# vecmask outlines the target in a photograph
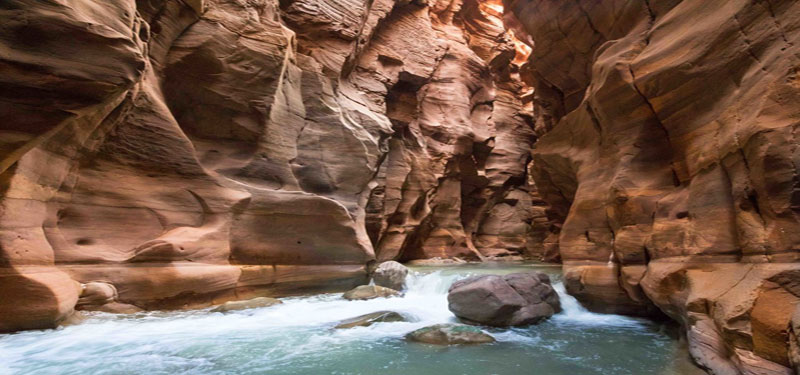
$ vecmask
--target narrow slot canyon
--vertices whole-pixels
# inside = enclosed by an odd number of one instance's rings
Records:
[[[359,374],[363,373],[472,374],[800,375],[800,139],[800,2],[793,0],[574,0],[0,0],[0,293],[0,374],[228,374]],[[424,340],[453,339],[446,351]]]

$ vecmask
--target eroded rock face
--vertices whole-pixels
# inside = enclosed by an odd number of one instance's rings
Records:
[[[448,307],[458,318],[467,323],[494,326],[520,326],[538,323],[561,311],[559,299],[557,294],[550,284],[549,277],[545,274],[537,272],[515,273],[502,276],[496,275],[487,275],[470,277],[453,283],[448,292]]]
[[[0,249],[0,331],[52,327],[72,313],[84,283],[100,279],[116,287],[118,303],[149,309],[204,307],[234,299],[346,290],[366,282],[365,264],[373,260],[463,256],[473,258],[537,253],[537,237],[529,224],[544,217],[530,208],[538,202],[525,170],[533,138],[530,107],[520,97],[531,89],[520,80],[515,41],[504,28],[496,4],[485,1],[417,1],[249,0],[124,0],[111,2],[11,0],[0,3],[0,71]]]
[[[658,308],[686,326],[694,359],[712,373],[783,374],[790,372],[788,324],[800,296],[796,286],[800,243],[800,192],[798,139],[800,86],[798,79],[800,27],[800,3],[793,1],[574,1],[504,0],[506,14],[534,43],[533,53],[523,75],[535,88],[536,134],[545,134],[537,141],[531,170],[540,195],[550,204],[552,216],[560,222],[559,244],[568,290],[587,305],[604,311],[646,315]]]

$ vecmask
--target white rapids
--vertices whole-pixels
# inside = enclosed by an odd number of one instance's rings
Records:
[[[155,312],[127,315],[95,313],[83,324],[53,330],[24,332],[11,335],[0,335],[0,374],[220,374],[237,373],[246,374],[283,373],[290,374],[371,373],[381,367],[389,373],[415,373],[448,374],[435,367],[452,355],[460,358],[468,353],[486,353],[489,357],[496,356],[502,365],[512,365],[502,357],[539,348],[558,352],[573,344],[561,331],[580,336],[589,327],[601,331],[615,327],[633,332],[658,345],[664,340],[647,332],[645,321],[614,315],[595,314],[587,311],[572,297],[566,294],[559,280],[553,284],[561,298],[563,311],[544,324],[527,328],[491,329],[490,333],[498,340],[498,344],[448,353],[438,357],[430,355],[430,351],[405,342],[402,338],[408,332],[429,325],[458,321],[447,307],[447,290],[453,282],[472,273],[436,270],[431,272],[411,272],[407,280],[407,289],[403,297],[355,301],[346,301],[338,294],[285,298],[284,304],[224,314],[201,310],[186,312]],[[398,312],[409,318],[409,322],[389,322],[348,329],[333,329],[339,321],[382,310]],[[553,367],[573,371],[582,364],[565,353],[560,362],[554,362]],[[419,359],[433,361],[419,369],[410,371]],[[505,343],[513,347],[500,352],[492,348]],[[468,354],[469,360],[480,360],[480,354]],[[366,355],[372,356],[369,361],[361,362]],[[464,362],[466,366],[481,366]]]

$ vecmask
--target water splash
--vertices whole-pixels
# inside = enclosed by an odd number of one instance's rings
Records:
[[[382,353],[383,357],[397,359],[397,366],[410,366],[409,361],[420,361],[406,352],[415,348],[403,344],[402,336],[415,329],[430,325],[458,321],[447,307],[447,291],[453,282],[479,272],[468,271],[438,270],[431,272],[410,272],[407,282],[407,289],[403,297],[357,301],[346,301],[338,294],[285,298],[281,305],[222,314],[204,310],[184,312],[158,312],[129,315],[93,313],[86,323],[55,330],[25,332],[12,335],[0,335],[0,373],[7,374],[134,374],[138,371],[157,374],[199,373],[204,374],[246,373],[251,374],[270,372],[293,373],[317,373],[326,366],[348,366],[353,364],[343,357],[361,351]],[[615,315],[594,314],[581,307],[574,298],[566,294],[560,281],[555,281],[554,287],[560,295],[563,311],[548,322],[534,327],[490,330],[501,345],[512,345],[520,350],[563,351],[572,341],[540,338],[542,334],[586,336],[586,327],[602,330],[606,327],[634,327],[637,333],[642,321]],[[339,321],[381,310],[395,311],[409,317],[407,322],[378,323],[371,326],[348,329],[332,329]]]
[[[639,319],[613,314],[600,314],[589,311],[580,304],[577,299],[566,292],[563,282],[559,281],[552,284],[559,296],[562,309],[562,312],[552,317],[556,322],[576,324],[587,326],[604,326],[635,327],[642,326],[644,321]]]

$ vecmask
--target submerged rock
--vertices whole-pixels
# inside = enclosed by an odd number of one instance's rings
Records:
[[[370,313],[341,321],[335,328],[340,329],[344,329],[358,327],[366,327],[379,322],[403,322],[408,320],[404,316],[396,312],[390,311],[380,311],[378,312]]]
[[[396,261],[388,261],[380,264],[373,273],[372,278],[375,285],[381,286],[400,291],[405,290],[405,283],[408,272],[408,268]]]
[[[210,311],[213,312],[225,312],[241,310],[255,308],[263,307],[267,307],[284,303],[279,300],[274,298],[264,297],[258,297],[253,299],[240,301],[230,301],[223,304]]]
[[[392,297],[401,295],[401,293],[393,289],[375,285],[361,285],[343,294],[343,298],[350,300],[367,300],[377,298],[381,298]]]
[[[84,306],[81,310],[90,311],[97,311],[118,314],[132,314],[145,311],[137,306],[129,304],[117,302],[112,302],[97,306]]]
[[[477,344],[490,343],[495,342],[494,338],[477,327],[459,324],[439,324],[422,328],[411,332],[406,335],[406,339],[412,341],[426,343],[436,345]]]
[[[86,316],[82,312],[78,311],[73,311],[63,320],[57,324],[61,327],[64,327],[76,325],[83,323],[86,319]]]
[[[518,326],[538,323],[561,310],[558,295],[550,284],[550,279],[546,274],[538,272],[528,272],[524,273],[516,273],[503,276],[493,275],[475,276],[455,282],[450,288],[448,294],[448,308],[465,323],[482,324],[493,326]]]

